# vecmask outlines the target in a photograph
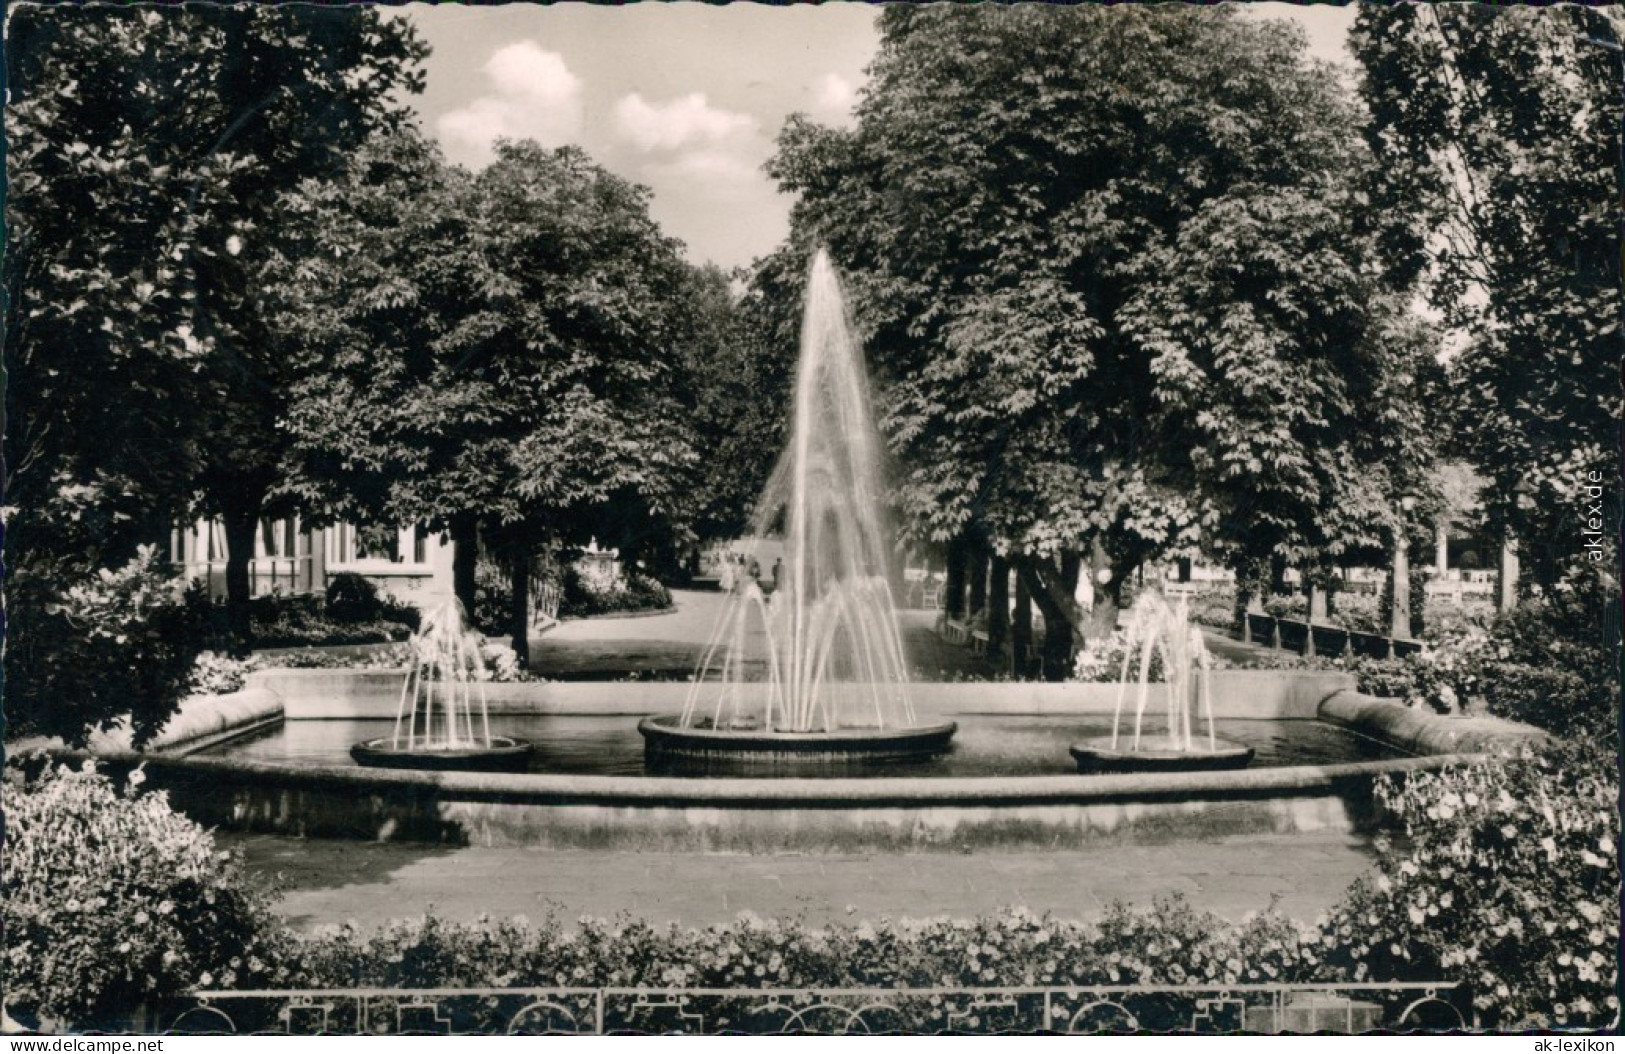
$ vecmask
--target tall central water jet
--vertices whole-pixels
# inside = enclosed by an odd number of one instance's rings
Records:
[[[837,759],[927,756],[947,750],[955,724],[919,725],[909,696],[907,669],[887,572],[891,553],[882,506],[882,450],[870,406],[865,369],[853,337],[838,278],[826,252],[818,250],[810,266],[794,392],[792,435],[758,502],[753,533],[760,538],[782,521],[785,565],[771,596],[749,579],[727,598],[681,714],[647,719],[640,724],[650,759],[688,758]]]

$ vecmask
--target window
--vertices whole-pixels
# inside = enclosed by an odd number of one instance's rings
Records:
[[[419,566],[429,563],[429,532],[421,526],[396,529],[339,524],[328,530],[328,561],[330,565],[357,564],[382,571],[386,564],[405,568]]]

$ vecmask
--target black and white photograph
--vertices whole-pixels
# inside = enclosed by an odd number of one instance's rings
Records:
[[[1620,1022],[1621,351],[1625,349],[1625,15],[1619,8],[1501,4],[11,3],[4,14],[3,867],[0,871],[0,1028],[11,1047],[108,1032],[191,1048],[187,1036],[1029,1035],[1542,1034],[1610,1050]]]

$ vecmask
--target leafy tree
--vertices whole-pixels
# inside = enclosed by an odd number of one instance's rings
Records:
[[[779,328],[791,305],[799,300],[801,275],[806,261],[792,261],[790,252],[782,249],[757,265],[742,292],[734,292],[733,277],[712,266],[696,270],[689,301],[693,315],[692,339],[684,346],[683,364],[693,404],[693,425],[704,456],[694,483],[692,527],[699,539],[734,538],[743,531],[786,437],[788,394],[797,345],[797,333]]]
[[[278,195],[302,179],[331,172],[364,135],[403,116],[391,93],[420,85],[413,65],[426,53],[408,24],[361,8],[272,7],[94,8],[31,6],[13,13],[8,44],[12,83],[8,354],[11,375],[8,438],[20,455],[8,465],[7,499],[21,511],[13,538],[13,565],[53,551],[86,566],[117,564],[141,541],[196,511],[222,513],[229,537],[228,592],[235,631],[246,640],[248,577],[254,526],[278,469],[279,371],[255,303],[256,270],[278,232]],[[52,540],[65,498],[84,511],[85,532]]]
[[[1517,536],[1537,581],[1551,587],[1582,550],[1574,517],[1588,472],[1617,479],[1621,297],[1618,224],[1622,71],[1618,12],[1580,7],[1504,8],[1469,5],[1370,5],[1361,7],[1350,42],[1361,64],[1373,146],[1400,198],[1409,201],[1413,248],[1428,259],[1432,301],[1467,344],[1450,365],[1461,451],[1489,478],[1485,509],[1490,525]],[[1617,499],[1610,495],[1609,535],[1617,521]]]
[[[798,197],[792,221],[803,238],[823,237],[847,269],[878,376],[884,427],[903,462],[902,502],[914,534],[937,540],[984,536],[1010,557],[1045,616],[1047,667],[1056,674],[1085,618],[1098,633],[1113,624],[1129,572],[1156,554],[1204,545],[1320,566],[1373,537],[1373,514],[1392,485],[1375,466],[1415,421],[1372,420],[1368,397],[1415,398],[1390,376],[1395,359],[1416,366],[1417,340],[1391,340],[1404,325],[1396,299],[1410,276],[1371,258],[1396,232],[1370,222],[1370,162],[1331,75],[1306,61],[1301,37],[1287,25],[1237,18],[1229,9],[984,7],[890,8],[881,16],[882,46],[852,132],[790,122],[772,171]],[[1071,601],[1083,562],[1095,583],[1096,610],[1085,617]]]
[[[493,164],[477,176],[445,166],[433,149],[410,135],[373,143],[339,184],[309,186],[301,206],[303,248],[278,267],[278,314],[298,376],[287,420],[299,464],[287,487],[307,504],[327,500],[327,514],[411,522],[450,532],[459,544],[458,596],[472,611],[472,543],[481,528],[512,570],[514,648],[526,656],[527,591],[532,557],[545,541],[585,541],[611,506],[623,516],[659,517],[680,504],[682,480],[693,461],[668,351],[682,339],[677,309],[690,278],[676,247],[647,216],[647,192],[604,171],[573,147],[550,152],[528,142],[503,143]]]
[[[257,447],[232,429],[233,408],[265,399],[267,373],[254,370],[252,330],[240,308],[248,265],[275,231],[271,218],[276,190],[331,163],[359,128],[376,122],[393,87],[411,84],[410,65],[421,52],[405,26],[356,9],[272,8],[95,8],[31,5],[12,12],[6,26],[9,84],[6,288],[6,704],[20,722],[73,739],[129,713],[139,739],[159,729],[172,712],[203,633],[196,596],[179,605],[166,598],[164,562],[141,548],[202,509],[206,484],[216,504],[233,493],[222,470],[230,456],[267,457],[275,442]],[[245,600],[251,539],[233,550],[235,598]]]

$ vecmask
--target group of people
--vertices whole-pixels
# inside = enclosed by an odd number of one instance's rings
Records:
[[[784,571],[782,559],[775,558],[770,574],[770,580],[763,582],[760,563],[754,558],[741,553],[730,551],[722,557],[718,573],[720,588],[726,593],[743,590],[749,582],[755,584],[764,595],[770,596],[782,586]]]

